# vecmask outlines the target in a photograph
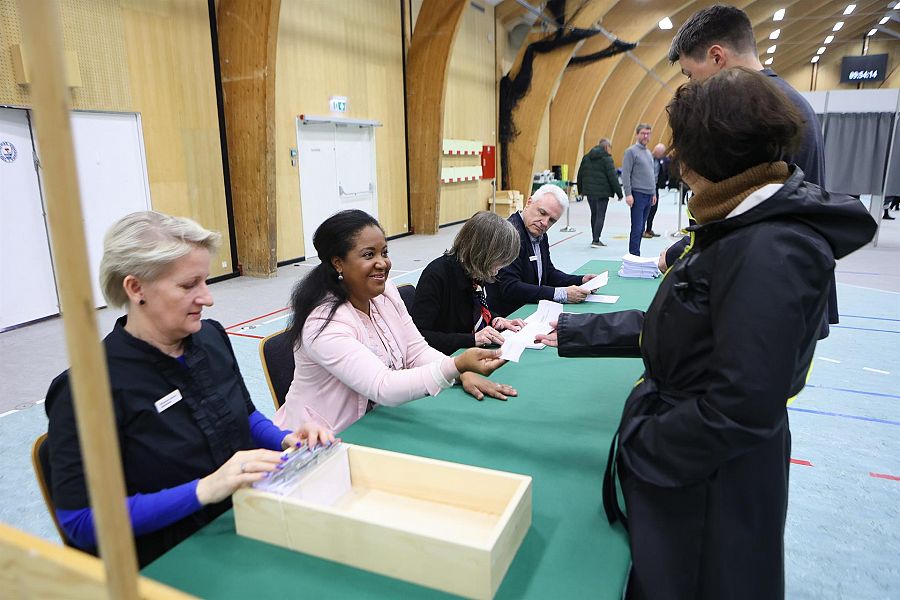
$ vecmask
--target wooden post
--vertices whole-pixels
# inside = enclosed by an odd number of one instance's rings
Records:
[[[445,94],[453,45],[468,4],[465,0],[423,0],[413,33],[406,64],[406,77],[410,203],[414,232],[421,234],[437,234],[440,215],[440,182]]]
[[[90,280],[70,122],[68,90],[65,85],[61,29],[56,1],[51,0],[19,0],[23,29],[23,39],[31,64],[35,124],[42,157],[44,188],[68,354],[71,366],[70,376],[81,448],[100,552],[105,564],[109,598],[118,599],[137,599],[137,566],[131,526],[126,510],[124,484],[105,356],[98,334]]]

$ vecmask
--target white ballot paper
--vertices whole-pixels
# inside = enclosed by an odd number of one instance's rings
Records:
[[[557,321],[563,310],[562,304],[546,300],[541,300],[536,311],[524,319],[526,326],[517,332],[506,331],[502,333],[505,340],[501,348],[501,358],[508,361],[517,362],[525,348],[541,349],[545,344],[534,344],[535,337],[539,334],[547,334],[553,330],[549,323]]]
[[[606,295],[599,295],[591,294],[586,297],[585,302],[596,303],[600,303],[613,304],[617,302],[620,296]]]
[[[608,271],[605,271],[587,282],[579,286],[582,290],[590,292],[604,286],[608,284]]]

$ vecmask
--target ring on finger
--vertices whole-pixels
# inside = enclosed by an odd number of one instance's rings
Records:
[[[245,466],[246,468],[246,463],[241,463],[240,465],[240,469],[241,473],[246,473]]]

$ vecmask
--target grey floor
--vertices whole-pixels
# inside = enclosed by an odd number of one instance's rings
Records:
[[[841,322],[818,347],[809,386],[789,408],[794,443],[789,512],[786,537],[787,597],[874,599],[900,598],[900,388],[897,382],[900,366],[900,212],[896,221],[883,221],[878,246],[865,248],[839,262],[837,276]],[[50,380],[67,366],[61,319],[55,318],[0,334],[0,521],[58,542],[33,477],[30,462],[30,443],[47,428],[42,402]],[[276,279],[239,278],[214,284],[212,291],[217,303],[203,314],[219,321],[228,329],[245,379],[259,409],[270,416],[274,412],[258,359],[258,338],[283,327],[289,314],[285,309],[293,283],[315,264],[313,260],[280,268]],[[585,202],[573,204],[569,217],[575,232],[559,232],[565,221],[550,231],[554,263],[563,270],[572,270],[594,258],[618,259],[626,252],[629,215],[624,202],[611,202],[604,233],[607,249],[589,248],[588,209]],[[415,283],[425,265],[449,246],[459,226],[443,228],[437,236],[410,236],[390,241],[394,281]],[[656,254],[674,239],[679,215],[673,195],[663,197],[654,229],[665,236],[643,242],[642,255]],[[106,334],[119,312],[106,309],[97,311],[98,329]]]

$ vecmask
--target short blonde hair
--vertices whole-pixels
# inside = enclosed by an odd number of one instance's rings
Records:
[[[491,272],[494,266],[506,267],[518,256],[520,247],[520,237],[514,226],[507,220],[495,213],[481,210],[471,217],[463,226],[457,234],[452,247],[447,253],[456,256],[468,276],[483,283],[491,283],[495,280]]]
[[[194,248],[203,248],[214,254],[218,249],[221,237],[219,233],[207,230],[191,219],[171,216],[153,211],[144,211],[130,214],[122,218],[111,226],[104,238],[104,251],[100,266],[100,286],[107,303],[114,307],[123,307],[129,302],[123,286],[124,279],[130,275],[144,281],[153,281],[162,275],[174,262],[190,253]]]

